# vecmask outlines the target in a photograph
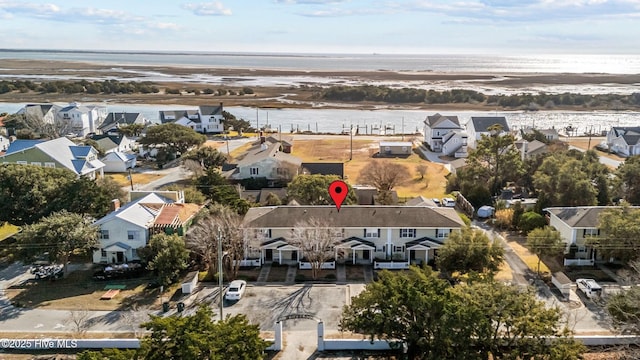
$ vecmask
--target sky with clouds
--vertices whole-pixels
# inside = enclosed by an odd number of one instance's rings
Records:
[[[223,0],[217,1],[147,0],[0,0],[0,48],[51,49],[259,52],[340,53],[403,53],[407,54],[456,53],[508,54],[588,53],[597,54],[640,54],[640,0]]]

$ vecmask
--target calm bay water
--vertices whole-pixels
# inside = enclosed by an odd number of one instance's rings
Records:
[[[640,74],[640,55],[529,55],[525,56],[503,55],[448,55],[444,54],[424,55],[357,54],[233,53],[175,52],[127,52],[103,51],[24,50],[0,49],[0,59],[22,59],[75,61],[119,65],[176,65],[200,67],[306,70],[329,70],[360,71],[383,70],[406,71],[463,72],[475,72],[506,73],[511,72],[584,73]]]
[[[225,110],[248,121],[254,126],[258,125],[261,127],[268,123],[274,130],[279,128],[286,133],[292,130],[306,130],[333,133],[339,133],[351,125],[360,126],[362,134],[373,126],[394,127],[396,133],[404,132],[409,133],[422,130],[424,118],[437,112],[447,115],[457,115],[461,123],[465,124],[473,116],[505,116],[511,127],[515,129],[530,126],[538,128],[551,128],[562,129],[570,125],[577,129],[577,134],[588,132],[599,132],[607,130],[612,126],[640,126],[640,112],[621,112],[605,111],[581,112],[547,111],[526,112],[520,111],[507,112],[501,111],[490,112],[470,111],[410,110],[387,110],[315,109],[271,109],[267,110],[245,107],[226,107]],[[160,110],[197,109],[192,106],[170,105],[148,105],[108,104],[108,111],[113,112],[140,112],[151,121],[158,122]],[[0,112],[14,113],[26,104],[20,103],[0,103]]]

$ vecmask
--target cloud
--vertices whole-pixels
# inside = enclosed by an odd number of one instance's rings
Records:
[[[135,16],[124,11],[107,9],[87,8],[73,8],[68,11],[68,15],[75,15],[77,21],[85,21],[105,23],[121,23],[139,20],[143,20],[142,17]],[[66,17],[63,21],[69,21]]]
[[[164,30],[180,30],[181,28],[178,24],[172,23],[152,22],[150,22],[146,25],[150,28]]]
[[[440,14],[456,19],[470,19],[481,23],[488,22],[536,22],[560,20],[571,20],[586,19],[606,16],[625,17],[636,16],[640,11],[640,2],[636,0],[516,0],[512,1],[506,0],[479,0],[457,1],[431,0],[415,0],[411,1],[394,1],[387,3],[388,7],[400,12],[411,12],[420,11]]]
[[[202,16],[213,16],[232,15],[231,10],[224,7],[222,3],[218,1],[203,3],[187,3],[182,5],[183,9],[192,11],[195,15]]]
[[[4,1],[0,0],[0,11],[6,16],[19,15],[40,18],[50,18],[55,16],[62,11],[57,5],[47,3],[43,4],[39,4],[20,1]]]

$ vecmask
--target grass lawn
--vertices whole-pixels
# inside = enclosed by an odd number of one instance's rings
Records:
[[[140,173],[132,173],[134,186],[136,184],[141,185],[150,183],[150,182],[158,179],[163,176],[162,174]],[[108,174],[107,176],[111,177],[112,179],[122,187],[129,186],[131,181],[128,178],[128,174],[124,173],[117,173],[115,174]]]
[[[150,279],[145,277],[140,278],[105,281],[92,281],[93,270],[79,270],[71,273],[65,278],[54,281],[42,280],[30,280],[22,284],[18,284],[6,289],[6,294],[13,303],[18,303],[23,306],[64,310],[76,310],[80,309],[95,310],[110,310],[127,309],[134,305],[143,306],[155,303],[156,297],[151,294],[159,289],[147,290],[145,288]],[[99,300],[106,291],[104,287],[110,284],[121,284],[126,285],[126,289],[122,290],[112,300]]]
[[[443,177],[449,173],[442,165],[423,160],[415,153],[406,158],[372,158],[379,150],[378,141],[353,139],[353,157],[350,161],[350,140],[346,137],[329,137],[310,140],[296,140],[293,149],[293,154],[306,162],[324,162],[341,161],[345,162],[345,178],[352,184],[356,184],[360,172],[370,161],[388,161],[402,165],[409,175],[409,181],[402,185],[395,188],[399,197],[414,197],[420,195],[430,198],[436,197],[441,198],[445,193],[446,179]],[[415,168],[420,164],[426,165],[428,169],[424,179],[421,179]]]
[[[604,140],[606,140],[606,138],[599,137],[595,137],[591,139],[590,144],[588,138],[582,137],[577,138],[569,138],[566,142],[571,145],[581,149],[586,150],[590,148],[596,151],[598,155],[610,158],[619,161],[623,161],[626,159],[617,155],[601,151],[595,148],[599,144]]]
[[[19,231],[19,227],[10,224],[5,222],[5,223],[0,226],[0,240],[3,240]]]
[[[325,269],[320,271],[317,276],[316,281],[325,281],[335,282],[336,278],[336,271],[334,270]],[[296,273],[296,279],[300,279],[301,276],[304,276],[304,280],[296,280],[296,282],[313,281],[312,274],[312,270],[304,270],[298,269]],[[333,277],[329,279],[324,278],[329,274],[333,274]]]
[[[346,277],[347,281],[356,281],[363,282],[364,280],[364,273],[363,266],[357,265],[346,265],[345,267],[346,273]]]
[[[538,260],[538,256],[532,253],[525,247],[519,243],[515,241],[508,241],[507,243],[520,258],[533,272],[537,272]],[[540,274],[551,274],[550,270],[544,262],[540,262]]]
[[[513,279],[513,275],[512,270],[506,261],[503,261],[498,272],[497,272],[495,276],[495,280],[500,281],[506,281],[504,282],[510,281]],[[542,268],[542,263],[541,266]]]
[[[568,268],[564,272],[570,280],[574,281],[579,278],[586,278],[593,279],[597,282],[615,282],[615,280],[610,277],[605,273],[601,270],[597,269],[581,268]]]

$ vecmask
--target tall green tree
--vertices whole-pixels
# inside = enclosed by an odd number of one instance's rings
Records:
[[[193,150],[184,155],[183,158],[193,160],[200,164],[203,169],[207,169],[213,167],[219,167],[227,162],[227,157],[212,147],[208,146],[202,146],[195,150]]]
[[[378,281],[367,284],[363,292],[353,298],[351,304],[344,307],[339,325],[341,329],[364,333],[373,339],[377,338],[392,342],[398,340],[407,344],[407,359],[537,359],[560,360],[580,359],[585,347],[573,339],[562,325],[561,312],[556,308],[547,308],[544,302],[538,301],[532,291],[526,291],[488,279],[484,279],[452,286],[430,270],[411,267],[409,272],[397,273],[383,271]]]
[[[351,304],[344,307],[339,326],[341,330],[361,332],[369,336],[372,340],[376,338],[391,342],[400,341],[406,343],[408,359],[450,359],[456,351],[451,347],[453,329],[458,327],[457,318],[448,315],[454,313],[458,308],[449,289],[450,285],[427,268],[423,269],[411,267],[409,272],[393,273],[385,270],[380,273],[379,280],[366,285],[365,290],[351,300]]]
[[[471,272],[480,273],[485,273],[491,276],[499,270],[504,258],[504,249],[500,244],[489,239],[485,232],[479,229],[474,229],[469,227],[465,227],[459,232],[452,232],[447,240],[439,250],[436,260],[439,269],[450,277],[455,272],[462,274],[467,274]]]
[[[92,219],[63,210],[42,218],[36,223],[23,227],[21,232],[16,234],[18,257],[30,263],[35,257],[48,253],[50,262],[60,263],[66,265],[70,256],[74,254],[86,254],[98,245],[98,235],[96,227],[92,225]]]
[[[491,135],[482,135],[481,139],[477,141],[476,148],[470,151],[467,161],[467,165],[462,173],[463,177],[462,181],[479,184],[488,184],[490,192],[496,195],[502,187],[509,181],[517,181],[524,172],[524,168],[521,158],[521,154],[514,145],[515,140],[512,134],[503,134],[501,126],[497,124],[489,128]]]
[[[561,234],[551,226],[545,226],[545,227],[532,230],[527,236],[527,245],[532,252],[538,256],[537,270],[538,276],[540,273],[541,256],[557,256],[563,254],[566,247]]]
[[[139,140],[139,143],[146,147],[161,147],[165,149],[168,154],[177,154],[175,153],[185,154],[189,148],[202,145],[206,140],[206,136],[200,134],[188,127],[172,123],[168,123],[154,126],[148,128],[145,136]]]
[[[119,125],[117,130],[121,134],[130,137],[139,136],[142,132],[146,125],[142,124],[135,123],[133,124],[127,124]]]
[[[632,205],[640,205],[640,156],[631,156],[624,161],[617,170],[616,174],[621,180],[623,189],[624,199]]]
[[[303,205],[329,205],[333,204],[328,191],[329,185],[334,181],[340,178],[336,175],[297,175],[287,187],[287,195],[289,199],[294,199],[299,203]],[[348,195],[343,204],[346,205],[357,204],[357,198],[353,189],[347,183],[348,189]]]
[[[599,236],[595,236],[587,239],[587,243],[594,247],[606,259],[613,257],[623,262],[627,262],[638,258],[638,254],[640,254],[640,210],[627,206],[605,209],[600,215],[598,221]]]
[[[241,199],[237,187],[231,184],[227,179],[223,177],[219,170],[215,168],[210,168],[201,176],[195,179],[197,189],[207,196],[212,201],[215,203],[228,206],[235,210],[238,214],[243,215],[247,212],[251,205],[247,200]]]
[[[154,271],[157,276],[160,283],[166,286],[171,284],[178,280],[180,272],[186,269],[188,265],[187,261],[189,257],[189,253],[182,238],[175,234],[170,235],[164,234],[154,234],[150,239],[148,244],[143,248],[139,249],[138,253],[147,263],[147,268]]]
[[[548,308],[544,302],[537,300],[534,290],[524,291],[516,287],[491,280],[486,280],[456,287],[452,290],[456,296],[455,300],[460,308],[464,309],[463,326],[472,330],[464,333],[470,337],[463,339],[457,339],[457,343],[461,348],[476,351],[476,357],[465,356],[461,358],[496,359],[550,359],[557,360],[582,359],[581,355],[586,349],[581,343],[573,339],[567,329],[562,326],[563,321],[561,311],[557,308]]]
[[[201,306],[192,316],[179,316],[175,315],[167,317],[151,315],[151,320],[141,325],[152,333],[142,338],[140,348],[136,350],[120,350],[106,349],[100,352],[86,351],[79,355],[78,359],[87,360],[122,360],[126,359],[141,360],[205,359],[216,360],[256,360],[265,358],[265,350],[270,344],[261,338],[259,327],[249,323],[245,315],[239,315],[229,316],[222,321],[213,322],[213,311],[208,306]]]
[[[607,303],[607,310],[614,320],[614,326],[619,332],[624,333],[640,334],[640,286],[632,286],[627,289],[617,292],[608,298]],[[633,283],[637,283],[640,279],[640,261],[635,260],[629,263],[630,270],[628,278]],[[632,350],[635,354],[632,358],[636,358],[640,353],[637,347]]]
[[[72,172],[66,169],[39,167],[41,166],[11,164],[0,165],[0,222],[6,221],[15,225],[31,224],[56,211],[67,210],[71,212],[86,214],[97,218],[105,215],[109,210],[111,200],[115,198],[121,198],[120,189],[111,185],[108,181],[93,181],[84,177],[78,177]]]
[[[546,202],[551,206],[576,206],[595,205],[597,202],[597,190],[594,186],[589,174],[584,170],[582,161],[576,159],[563,153],[559,153],[546,157],[534,175],[533,182],[536,190],[539,195],[543,196]]]

